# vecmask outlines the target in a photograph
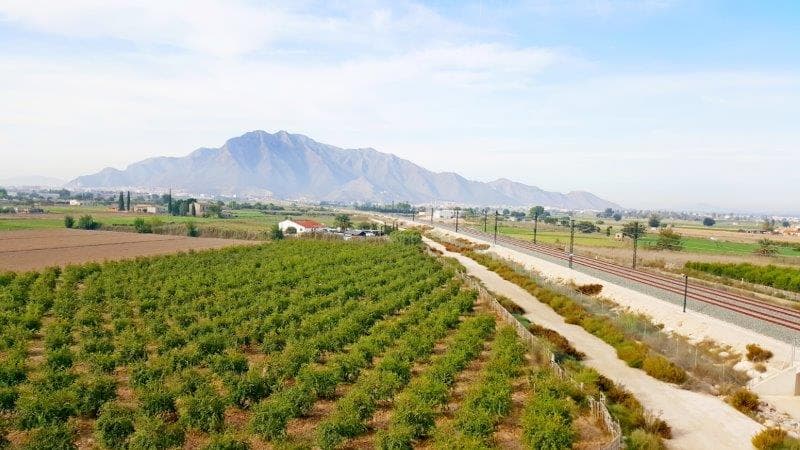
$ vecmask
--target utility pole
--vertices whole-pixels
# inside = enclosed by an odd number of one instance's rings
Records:
[[[455,232],[458,232],[458,223],[459,215],[459,211],[456,207],[455,211],[456,215],[455,216]]]
[[[495,245],[497,243],[498,223],[498,212],[496,209],[495,214],[494,234],[494,241]]]
[[[683,311],[685,314],[686,310],[687,303],[688,289],[688,274],[684,274],[684,288],[683,307]]]
[[[632,267],[635,271],[636,268],[637,258],[637,249],[639,234],[639,225],[638,221],[634,222],[633,245],[633,258]]]
[[[533,243],[536,244],[537,244],[537,238],[538,218],[539,214],[537,210],[534,215],[534,228]]]
[[[484,211],[484,233],[488,232],[487,231],[488,215],[488,209],[485,208]]]
[[[569,268],[573,268],[574,245],[575,222],[575,220],[571,218],[570,231],[570,236],[569,259]]]

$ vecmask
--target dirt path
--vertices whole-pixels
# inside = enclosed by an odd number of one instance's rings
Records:
[[[750,448],[750,438],[762,429],[761,425],[740,413],[719,399],[712,396],[684,390],[674,385],[658,381],[640,370],[631,368],[618,358],[614,349],[579,326],[566,324],[561,316],[521,288],[505,280],[476,262],[462,255],[446,251],[443,246],[426,239],[427,244],[437,248],[447,256],[455,258],[466,267],[469,274],[481,280],[488,289],[512,299],[527,311],[525,318],[562,334],[573,346],[588,355],[584,363],[630,390],[648,410],[658,413],[673,429],[673,439],[668,442],[669,448],[682,449],[714,448],[719,449],[737,449]]]

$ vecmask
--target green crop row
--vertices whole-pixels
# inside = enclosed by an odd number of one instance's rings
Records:
[[[403,390],[398,395],[395,401],[394,410],[388,429],[377,435],[377,448],[385,450],[411,449],[413,440],[428,436],[435,425],[434,421],[437,414],[437,407],[445,403],[449,396],[449,391],[455,380],[456,375],[464,369],[466,365],[480,354],[486,339],[494,329],[495,319],[491,316],[479,316],[479,320],[471,322],[460,329],[448,346],[447,352],[432,359],[428,367]]]
[[[269,440],[281,439],[285,436],[287,423],[291,419],[305,414],[309,405],[318,398],[331,398],[337,385],[341,383],[355,380],[363,369],[371,364],[373,358],[381,354],[397,339],[405,333],[416,333],[429,324],[425,317],[438,318],[441,312],[455,309],[462,310],[470,307],[473,297],[467,291],[458,295],[458,285],[452,285],[450,289],[446,289],[427,299],[416,303],[396,317],[376,325],[370,332],[344,351],[328,355],[324,364],[309,365],[300,370],[295,383],[291,385],[285,385],[255,407],[250,425],[251,430]],[[301,402],[296,402],[299,396],[305,399]]]
[[[512,405],[513,381],[521,374],[524,361],[525,347],[518,338],[515,330],[508,325],[498,331],[489,360],[478,380],[467,392],[460,407],[456,412],[452,427],[445,427],[436,435],[435,446],[440,449],[473,448],[491,448],[491,438],[496,426],[510,411]]]
[[[334,412],[326,419],[320,423],[317,429],[317,445],[324,449],[334,448],[345,440],[356,436],[366,431],[365,421],[372,417],[379,401],[390,399],[410,381],[412,365],[430,355],[437,341],[443,338],[451,328],[458,326],[459,330],[456,335],[472,332],[473,327],[484,326],[486,319],[481,316],[471,317],[459,324],[459,317],[462,312],[458,308],[440,312],[429,321],[429,326],[422,328],[416,333],[403,335],[398,341],[394,348],[384,355],[374,368],[361,375],[346,395],[337,401]]]
[[[326,355],[326,363],[347,348],[378,332],[408,311],[426,310],[455,295],[471,305],[475,295],[458,295],[459,285],[450,281],[455,273],[413,247],[372,243],[348,243],[298,240],[259,246],[190,253],[16,274],[0,274],[0,409],[17,439],[34,444],[47,436],[55,441],[74,439],[71,419],[77,417],[94,424],[96,440],[108,448],[163,448],[183,443],[185,430],[192,429],[215,436],[211,442],[225,442],[224,411],[231,406],[247,406],[283,389]],[[121,391],[131,392],[121,399],[116,397]]]

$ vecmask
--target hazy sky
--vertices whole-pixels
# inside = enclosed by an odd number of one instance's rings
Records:
[[[2,0],[0,12],[0,179],[32,174],[69,178],[111,166],[120,168],[149,156],[186,154],[200,146],[219,146],[227,139],[255,129],[296,132],[341,147],[371,147],[396,154],[436,171],[454,171],[482,181],[505,177],[559,191],[586,189],[629,207],[682,207],[704,203],[732,209],[800,211],[800,1],[609,0],[443,1],[420,3],[397,1],[304,1],[276,2],[219,0],[58,1]]]

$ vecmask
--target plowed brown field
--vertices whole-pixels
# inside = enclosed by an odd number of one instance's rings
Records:
[[[61,266],[94,261],[98,262],[185,251],[218,248],[236,245],[252,245],[258,242],[227,239],[207,238],[193,238],[181,236],[76,230],[68,229],[54,229],[52,230],[32,230],[0,232],[0,271],[21,271],[38,269],[51,266]]]

